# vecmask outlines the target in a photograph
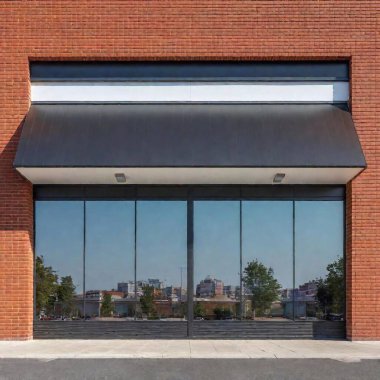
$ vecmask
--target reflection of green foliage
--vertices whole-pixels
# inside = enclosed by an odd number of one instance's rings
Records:
[[[178,303],[180,302],[176,303],[175,302],[172,306],[172,312],[173,316],[178,318],[182,318],[186,315],[187,307],[187,303],[185,302]]]
[[[103,298],[102,304],[101,307],[101,316],[104,317],[111,317],[114,311],[114,306],[112,302],[112,298],[110,294],[105,294]]]
[[[266,310],[270,308],[272,303],[278,299],[278,294],[281,287],[277,280],[274,277],[274,273],[272,268],[268,268],[256,259],[248,263],[244,271],[243,281],[245,286],[249,291],[251,295],[253,315],[255,319],[256,314],[260,315],[264,314]]]
[[[221,320],[226,319],[232,317],[232,311],[228,308],[217,307],[213,310],[217,320]]]
[[[75,286],[71,276],[66,276],[61,278],[61,282],[57,289],[58,302],[59,300],[62,305],[62,311],[64,315],[68,316],[72,316],[75,310]]]
[[[156,319],[157,317],[157,313],[154,306],[154,290],[153,286],[145,285],[142,290],[143,290],[143,296],[140,297],[141,308],[143,313],[147,315],[148,319]]]
[[[52,313],[54,309],[54,305],[58,284],[58,277],[50,266],[46,267],[44,264],[43,256],[36,256],[36,310],[38,315],[43,311],[48,314]]]
[[[196,302],[194,305],[194,316],[200,318],[204,318],[206,315],[206,311],[204,305],[202,303]]]
[[[187,312],[188,305],[187,302],[181,302],[180,310],[181,314],[181,318],[182,317],[186,316]]]
[[[328,273],[325,279],[318,279],[317,295],[316,296],[320,307],[325,315],[329,313],[343,313],[343,308],[345,296],[344,287],[344,261],[342,256],[335,261],[328,265],[326,269]]]

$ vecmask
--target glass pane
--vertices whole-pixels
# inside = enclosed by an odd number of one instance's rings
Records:
[[[87,319],[108,320],[118,320],[133,319],[135,306],[134,279],[134,201],[87,201],[86,206],[86,282],[85,313]]]
[[[313,320],[318,319],[339,320],[343,319],[345,299],[344,286],[344,260],[343,256],[344,244],[344,203],[340,201],[300,201],[295,203],[295,234],[296,238],[295,245],[296,252],[295,271],[296,287],[295,291],[296,311],[296,318]]]
[[[293,203],[286,201],[243,201],[242,206],[243,287],[243,318],[249,319],[270,320],[279,319],[293,319],[292,293],[293,285]]]
[[[37,201],[35,207],[35,229],[36,279],[36,317],[42,320],[68,320],[82,317],[81,307],[83,303],[83,202],[71,201]]]
[[[240,206],[238,201],[200,201],[194,203],[194,320],[235,319],[239,318],[240,283]]]
[[[136,315],[138,319],[160,320],[185,320],[187,308],[187,203],[183,201],[138,201],[137,206],[137,295],[138,301]]]

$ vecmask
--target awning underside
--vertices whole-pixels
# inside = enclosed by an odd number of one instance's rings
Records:
[[[26,118],[14,164],[18,171],[34,183],[115,184],[115,173],[125,172],[127,183],[161,184],[214,183],[229,184],[272,183],[274,175],[279,172],[287,174],[282,183],[319,184],[346,183],[365,167],[365,161],[350,113],[338,106],[325,104],[43,104],[33,104]]]

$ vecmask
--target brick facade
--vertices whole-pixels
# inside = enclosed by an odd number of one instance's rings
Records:
[[[32,337],[33,281],[33,261],[32,257],[33,219],[32,186],[13,170],[12,166],[22,121],[30,106],[28,60],[151,60],[172,59],[185,60],[202,59],[221,60],[226,59],[249,60],[346,59],[351,61],[352,113],[369,167],[348,186],[347,209],[347,330],[350,339],[380,339],[380,119],[379,115],[380,61],[379,0],[363,1],[229,1],[225,0],[187,1],[79,1],[0,1],[0,339],[27,339]]]

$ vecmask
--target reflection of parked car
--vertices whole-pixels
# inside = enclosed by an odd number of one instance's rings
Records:
[[[333,321],[342,321],[343,319],[343,314],[331,313],[330,313],[326,315],[326,320]]]

